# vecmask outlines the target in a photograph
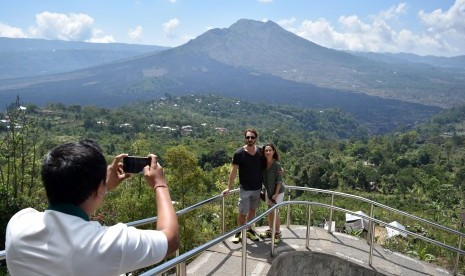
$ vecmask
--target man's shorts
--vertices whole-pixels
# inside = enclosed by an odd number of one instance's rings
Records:
[[[244,190],[241,186],[240,190],[238,206],[239,208],[239,212],[244,215],[248,213],[250,209],[257,209],[259,205],[260,201],[260,194],[261,190],[254,190],[248,191]]]

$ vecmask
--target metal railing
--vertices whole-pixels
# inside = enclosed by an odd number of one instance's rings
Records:
[[[441,247],[456,253],[456,257],[453,268],[453,275],[457,274],[460,255],[465,255],[465,251],[460,248],[465,234],[461,232],[427,220],[373,201],[359,196],[327,190],[295,186],[286,186],[288,193],[288,200],[276,205],[257,216],[251,221],[225,234],[225,198],[221,195],[216,196],[200,202],[176,212],[178,216],[185,214],[198,208],[204,205],[222,199],[222,232],[220,236],[191,250],[180,255],[178,250],[176,257],[142,274],[143,276],[154,275],[165,272],[176,267],[176,275],[186,275],[186,262],[200,253],[213,246],[227,239],[239,231],[242,231],[242,236],[246,237],[246,229],[270,213],[274,211],[274,219],[276,220],[278,207],[287,206],[286,226],[289,227],[290,223],[290,213],[292,205],[307,205],[307,216],[306,247],[309,250],[310,228],[311,216],[312,212],[311,207],[316,206],[329,209],[330,212],[328,224],[328,232],[332,233],[332,227],[333,211],[345,212],[369,221],[367,241],[370,246],[369,255],[369,265],[372,265],[374,241],[374,232],[375,224],[382,225]],[[404,216],[440,229],[458,236],[459,241],[457,248],[449,245],[410,231],[396,227],[373,217],[374,207],[381,208]],[[350,210],[334,206],[334,200],[335,196],[350,198],[365,202],[370,204],[370,215],[363,215]],[[299,190],[307,192],[320,193],[331,195],[331,204],[305,201],[291,201],[290,190]],[[246,275],[247,247],[246,239],[242,239],[242,260],[241,269],[242,275]],[[127,223],[128,226],[139,226],[157,221],[157,217],[153,217]],[[274,234],[272,232],[271,251],[273,257],[275,252]],[[0,260],[5,259],[5,251],[0,251]],[[240,189],[236,189],[229,192],[232,193],[237,193]]]

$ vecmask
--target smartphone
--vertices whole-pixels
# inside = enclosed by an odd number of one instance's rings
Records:
[[[123,169],[125,173],[138,173],[142,172],[144,167],[151,164],[151,158],[147,157],[132,156],[128,156],[123,158]]]

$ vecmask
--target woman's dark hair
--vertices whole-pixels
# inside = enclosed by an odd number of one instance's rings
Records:
[[[93,192],[97,190],[100,183],[106,180],[107,166],[106,161],[98,144],[92,140],[83,140],[76,142],[72,142],[63,144],[52,149],[43,159],[41,172],[42,180],[45,188],[49,204],[70,203],[78,206],[85,201]]]

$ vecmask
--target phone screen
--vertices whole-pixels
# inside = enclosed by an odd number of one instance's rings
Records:
[[[144,167],[151,164],[151,159],[148,157],[146,157],[128,156],[123,158],[123,169],[125,173],[138,173],[142,172]]]

